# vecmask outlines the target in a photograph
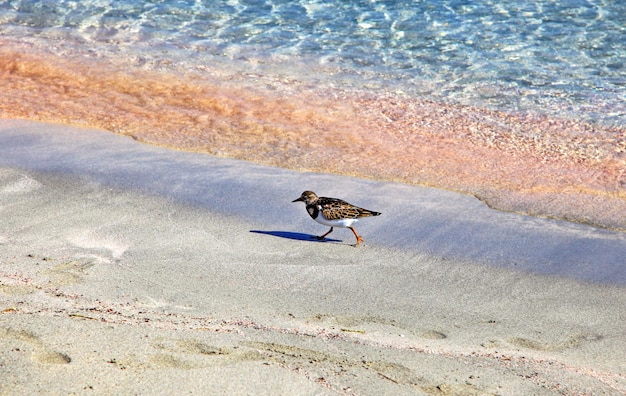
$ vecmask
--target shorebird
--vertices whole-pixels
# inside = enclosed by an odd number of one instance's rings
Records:
[[[324,197],[318,197],[313,191],[304,191],[301,196],[291,202],[305,202],[308,214],[317,222],[331,227],[329,231],[322,235],[315,238],[322,240],[333,231],[334,227],[350,228],[356,238],[356,242],[355,247],[359,245],[363,240],[351,225],[357,222],[360,218],[380,215],[381,213],[358,207],[340,199]]]

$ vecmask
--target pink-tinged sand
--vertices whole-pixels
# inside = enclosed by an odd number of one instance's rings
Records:
[[[497,209],[570,220],[626,231],[626,129],[525,113],[513,114],[473,107],[441,103],[383,91],[352,91],[308,82],[256,74],[234,73],[209,64],[204,71],[177,70],[173,67],[150,71],[125,59],[91,59],[77,56],[61,58],[37,50],[24,43],[15,43],[5,40],[0,47],[0,71],[3,93],[0,103],[0,117],[26,119],[100,128],[156,145],[273,165],[296,170],[305,170],[430,186],[471,194]]]

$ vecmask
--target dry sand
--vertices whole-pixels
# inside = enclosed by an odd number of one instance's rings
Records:
[[[472,197],[427,188],[292,171],[148,146],[105,132],[21,121],[0,121],[0,394],[172,394],[383,394],[620,395],[626,391],[626,235],[582,225],[493,211]],[[351,232],[338,228],[325,243],[309,238],[327,229],[309,219],[302,205],[290,203],[306,188],[384,213],[381,217],[365,220],[356,227],[366,241],[356,249]]]

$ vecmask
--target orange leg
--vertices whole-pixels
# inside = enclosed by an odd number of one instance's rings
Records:
[[[320,236],[317,236],[318,241],[319,240],[322,240],[329,234],[333,231],[333,227],[331,227],[329,231],[326,233]]]
[[[355,247],[359,245],[363,240],[356,232],[354,228],[352,227],[348,227],[353,233],[355,236],[357,240]]]

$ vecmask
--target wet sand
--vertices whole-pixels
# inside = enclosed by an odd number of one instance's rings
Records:
[[[287,394],[534,394],[543,395],[620,394],[626,392],[625,339],[626,273],[622,262],[626,252],[625,234],[556,220],[534,218],[491,210],[473,197],[435,189],[324,174],[301,172],[149,146],[103,131],[74,129],[65,126],[6,120],[0,123],[0,260],[0,393],[146,393],[184,392]],[[351,232],[337,229],[327,243],[310,238],[326,230],[310,219],[302,206],[290,202],[306,189],[341,198],[384,213],[356,227],[366,241],[355,249]]]
[[[529,114],[514,114],[412,98],[400,92],[366,91],[340,89],[316,80],[298,80],[259,73],[232,72],[209,65],[203,70],[177,70],[175,65],[158,67],[135,64],[130,60],[92,59],[85,54],[61,59],[39,51],[24,44],[4,43],[0,58],[4,94],[0,104],[0,117],[28,119],[104,129],[155,145],[278,166],[293,170],[323,172],[380,180],[431,186],[474,195],[493,208],[544,217],[552,217],[621,230],[626,226],[626,129]]]

